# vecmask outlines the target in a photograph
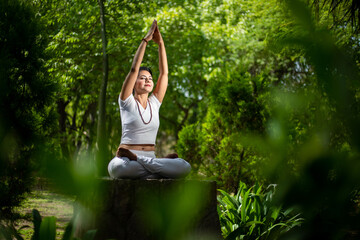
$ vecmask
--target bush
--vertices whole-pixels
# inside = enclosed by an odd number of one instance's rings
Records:
[[[218,198],[219,205],[218,210],[221,225],[221,229],[226,240],[251,239],[276,239],[282,234],[297,226],[299,226],[303,221],[299,214],[294,214],[293,208],[283,209],[282,207],[273,205],[273,200],[276,188],[276,185],[272,184],[267,187],[265,191],[263,191],[262,186],[255,185],[251,188],[247,188],[246,184],[240,181],[238,193],[234,196],[222,190],[219,190],[221,194]]]
[[[262,93],[259,92],[259,87],[254,87],[256,84],[260,86],[260,79],[251,77],[244,73],[235,73],[228,79],[218,79],[209,83],[210,99],[210,103],[205,118],[195,124],[185,126],[179,133],[179,139],[177,145],[177,151],[182,158],[186,159],[192,164],[194,172],[216,180],[219,187],[231,191],[236,191],[240,179],[248,183],[252,183],[256,181],[264,181],[258,171],[259,167],[263,160],[263,156],[256,152],[254,147],[246,146],[239,142],[239,135],[253,132],[263,134],[265,130],[265,122],[267,114]]]

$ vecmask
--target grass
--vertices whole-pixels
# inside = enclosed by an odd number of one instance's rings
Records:
[[[17,224],[16,228],[20,229],[20,233],[23,238],[30,240],[32,235],[34,231],[33,229],[34,227],[32,221],[32,210],[37,209],[40,213],[42,217],[55,216],[56,218],[57,234],[56,239],[61,239],[67,225],[71,219],[73,214],[73,208],[74,198],[70,198],[54,192],[47,190],[35,190],[28,194],[26,199],[23,203],[21,207],[17,208],[17,210],[20,214],[21,218],[15,223]]]

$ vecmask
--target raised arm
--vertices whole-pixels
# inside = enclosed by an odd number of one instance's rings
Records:
[[[155,30],[157,26],[157,24],[156,20],[154,20],[149,31],[148,32],[141,42],[141,43],[136,52],[132,63],[131,69],[126,78],[122,86],[122,88],[120,94],[120,99],[123,100],[127,99],[132,93],[139,71],[140,66],[142,62],[146,47],[147,43],[153,39],[153,35]]]
[[[162,102],[164,98],[167,89],[168,83],[168,66],[166,52],[164,42],[160,33],[160,32],[157,25],[153,35],[153,40],[158,44],[159,58],[159,76],[155,89],[153,93],[157,98],[160,102]]]

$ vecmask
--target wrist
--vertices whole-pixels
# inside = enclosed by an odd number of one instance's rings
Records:
[[[142,41],[146,43],[147,45],[148,43],[150,41],[145,38],[143,38]]]

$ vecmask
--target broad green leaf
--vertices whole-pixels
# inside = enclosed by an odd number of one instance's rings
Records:
[[[271,217],[274,221],[275,220],[277,219],[280,213],[281,209],[280,207],[274,207],[270,209],[272,210]]]
[[[56,236],[56,218],[54,217],[44,217],[42,221],[40,227],[39,240],[55,240]]]

